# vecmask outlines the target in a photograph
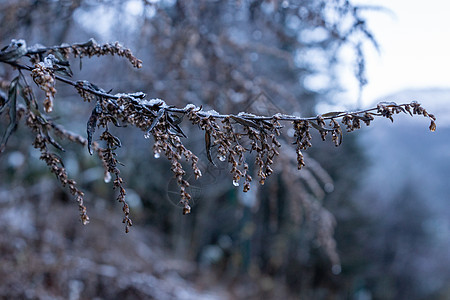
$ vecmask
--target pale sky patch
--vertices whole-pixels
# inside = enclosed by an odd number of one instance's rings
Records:
[[[368,105],[384,96],[406,89],[437,88],[450,88],[450,82],[450,1],[438,0],[421,1],[401,0],[381,0],[375,1],[361,0],[354,3],[381,5],[393,11],[394,15],[380,11],[367,12],[368,25],[374,34],[381,47],[380,55],[371,47],[367,47],[367,75],[369,82],[363,92],[363,104]],[[343,81],[351,87],[350,97],[356,100],[357,94],[357,86],[355,80],[348,78]]]

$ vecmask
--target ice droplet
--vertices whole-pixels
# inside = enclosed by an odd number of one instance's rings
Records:
[[[151,132],[147,132],[144,134],[144,138],[147,139],[148,139],[152,136]]]
[[[226,158],[225,156],[221,156],[220,155],[219,160],[223,162],[224,160],[225,162]]]
[[[332,266],[332,273],[336,275],[339,275],[340,274],[342,270],[341,265],[337,264],[336,264]]]
[[[155,152],[154,154],[154,158],[156,159],[160,158],[160,153],[159,152]]]
[[[325,192],[330,193],[334,191],[334,184],[332,183],[326,183],[324,186],[324,188]]]
[[[237,187],[238,185],[239,187],[239,182],[237,180],[233,180],[233,185]]]
[[[109,183],[110,182],[112,177],[111,176],[110,172],[105,172],[104,177],[104,181],[105,183]]]

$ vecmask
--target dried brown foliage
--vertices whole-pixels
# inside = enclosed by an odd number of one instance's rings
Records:
[[[69,56],[117,55],[126,57],[134,67],[141,68],[142,62],[134,57],[129,49],[123,48],[119,43],[100,45],[91,40],[86,43],[51,47],[34,46],[27,48],[27,52],[10,51],[8,56],[0,54],[0,60],[18,69],[19,75],[9,83],[8,100],[1,102],[1,111],[9,111],[10,124],[4,134],[1,146],[2,151],[21,117],[25,116],[27,124],[35,134],[34,146],[41,151],[41,157],[56,176],[63,186],[67,186],[78,202],[82,221],[85,225],[89,221],[83,201],[84,194],[77,187],[75,182],[67,177],[67,173],[59,156],[49,150],[49,144],[59,150],[63,148],[49,135],[52,133],[87,147],[90,154],[97,153],[105,168],[105,182],[114,176],[113,185],[118,191],[117,200],[122,204],[127,233],[132,223],[130,217],[130,209],[125,199],[126,191],[118,166],[120,164],[115,151],[122,146],[120,140],[109,131],[109,127],[126,124],[134,126],[145,132],[144,137],[154,139],[153,149],[155,157],[164,154],[171,164],[171,169],[177,181],[180,191],[180,203],[183,208],[183,214],[188,214],[191,210],[190,203],[191,197],[187,189],[190,184],[185,177],[186,173],[182,163],[183,158],[190,163],[196,179],[202,176],[198,164],[198,157],[182,143],[186,136],[181,127],[182,122],[190,122],[204,131],[205,150],[210,164],[215,164],[215,159],[229,163],[234,186],[239,186],[242,180],[244,193],[249,191],[252,178],[249,169],[249,157],[254,157],[255,173],[260,184],[264,184],[265,180],[274,172],[272,166],[279,153],[280,143],[278,139],[284,126],[291,126],[295,133],[293,142],[295,145],[297,166],[299,170],[306,165],[302,151],[311,147],[312,131],[318,131],[323,141],[329,134],[336,147],[342,143],[342,124],[348,132],[361,128],[361,122],[368,126],[377,117],[384,117],[393,121],[394,115],[401,113],[413,115],[422,115],[431,120],[430,131],[436,130],[435,118],[416,102],[408,104],[381,103],[375,108],[352,112],[332,112],[312,117],[301,117],[293,115],[277,114],[270,116],[260,116],[243,112],[236,114],[221,114],[215,111],[205,111],[200,107],[190,104],[182,108],[171,106],[161,99],[145,100],[145,94],[141,92],[112,94],[87,81],[73,81],[66,78],[72,74],[68,60]],[[71,133],[53,122],[46,114],[52,111],[56,91],[55,84],[56,80],[73,86],[86,102],[95,102],[95,106],[87,122],[87,138]],[[30,71],[34,81],[45,93],[45,98],[42,102],[44,110],[40,110],[40,102],[35,97],[22,71]],[[91,140],[96,129],[103,130],[99,139],[105,142],[103,148]],[[18,64],[17,59],[28,56],[33,66]],[[9,49],[18,49],[16,40],[12,40]],[[331,222],[317,228],[334,228]],[[217,157],[212,157],[212,147],[217,148]],[[24,100],[24,105],[17,102],[17,95]],[[324,212],[312,207],[309,211],[320,213]],[[330,235],[318,233],[318,237]],[[334,248],[334,245],[326,245],[326,248]],[[330,218],[318,218],[322,220],[333,220]]]

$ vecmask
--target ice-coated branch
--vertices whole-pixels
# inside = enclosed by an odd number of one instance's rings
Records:
[[[81,218],[84,224],[89,222],[83,202],[83,194],[77,187],[75,182],[69,178],[60,158],[49,150],[49,144],[60,150],[63,148],[52,138],[51,133],[87,147],[90,154],[96,153],[101,160],[105,169],[105,181],[109,181],[114,174],[113,187],[119,190],[118,200],[122,205],[126,232],[132,224],[129,207],[125,199],[126,192],[119,169],[115,151],[122,146],[120,139],[109,132],[110,126],[132,125],[143,131],[144,138],[154,138],[153,152],[156,158],[163,154],[170,162],[172,171],[180,188],[180,201],[185,215],[191,211],[190,203],[191,197],[188,191],[189,183],[185,178],[186,173],[180,160],[184,159],[190,163],[196,179],[203,175],[198,166],[198,157],[184,145],[183,140],[188,138],[181,128],[188,123],[195,125],[204,132],[204,145],[209,162],[215,166],[215,160],[225,161],[229,164],[234,186],[239,186],[243,180],[243,191],[248,192],[252,178],[248,169],[254,169],[260,184],[264,184],[265,180],[273,173],[272,167],[282,145],[277,139],[282,133],[282,128],[290,126],[294,133],[290,138],[296,150],[298,170],[306,165],[302,151],[312,146],[311,130],[316,130],[324,141],[329,134],[336,147],[342,143],[343,133],[342,125],[348,132],[361,128],[361,122],[369,126],[376,117],[384,117],[393,121],[395,115],[402,113],[413,115],[421,115],[429,119],[431,123],[429,129],[435,132],[437,119],[418,103],[397,104],[393,102],[383,102],[372,108],[350,112],[338,111],[307,117],[279,113],[269,116],[260,116],[244,112],[236,114],[224,114],[212,110],[206,111],[201,107],[189,103],[184,107],[175,107],[160,99],[145,100],[146,94],[142,92],[112,94],[88,81],[82,80],[75,81],[68,78],[73,75],[67,58],[71,55],[77,57],[99,55],[117,55],[126,57],[134,67],[141,68],[142,62],[132,55],[131,51],[118,43],[100,45],[92,39],[85,43],[47,47],[39,45],[27,48],[24,40],[13,40],[10,45],[0,52],[0,62],[10,65],[19,70],[19,75],[10,82],[8,94],[0,98],[0,112],[9,111],[9,125],[2,138],[1,147],[2,151],[21,117],[25,116],[27,125],[35,134],[34,146],[41,151],[41,157],[55,174],[63,185],[67,185],[79,204]],[[87,125],[85,138],[72,133],[53,121],[47,121],[47,114],[51,113],[55,104],[56,88],[56,81],[72,86],[86,102],[96,102],[90,116],[86,116]],[[36,85],[45,92],[45,97],[41,102],[37,99],[21,71],[29,71]],[[105,144],[104,149],[92,140],[96,129],[103,130],[99,138]],[[29,57],[32,67],[17,61],[25,56]],[[250,152],[255,153],[253,162],[248,161]],[[212,148],[217,148],[216,157],[212,157]],[[22,98],[25,105],[17,102]]]

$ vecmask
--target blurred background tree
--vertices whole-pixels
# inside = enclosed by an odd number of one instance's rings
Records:
[[[95,211],[90,225],[82,229],[76,222],[76,212],[58,205],[71,199],[47,180],[50,175],[45,165],[38,160],[26,131],[19,129],[0,158],[0,198],[3,208],[4,229],[11,227],[12,244],[6,232],[1,245],[5,260],[1,271],[8,280],[0,294],[4,296],[105,297],[172,298],[302,298],[310,299],[349,298],[362,299],[371,293],[379,298],[414,297],[411,292],[402,292],[412,281],[405,276],[399,286],[394,279],[369,276],[380,259],[360,253],[368,244],[362,245],[358,232],[374,227],[373,222],[351,198],[365,169],[365,159],[355,136],[345,135],[345,143],[336,150],[331,143],[318,144],[307,153],[307,168],[297,172],[294,148],[282,147],[274,173],[263,187],[253,183],[251,192],[243,193],[234,187],[226,164],[209,165],[202,137],[195,128],[185,127],[187,145],[200,157],[203,177],[190,188],[194,203],[192,215],[182,216],[177,206],[179,192],[167,161],[153,157],[152,144],[133,128],[119,128],[123,147],[118,153],[123,164],[122,175],[128,188],[128,199],[136,224],[130,237],[124,237],[121,230],[106,227],[119,218],[112,209],[114,194],[104,182],[101,164],[82,149],[64,143],[67,152],[62,153],[68,172],[88,192],[86,205]],[[317,104],[328,103],[341,88],[338,73],[342,51],[354,51],[355,61],[346,68],[353,68],[361,87],[365,85],[363,43],[376,43],[360,14],[367,7],[358,7],[345,0],[321,1],[246,1],[176,0],[146,1],[21,1],[0,2],[0,43],[6,46],[12,38],[24,38],[28,44],[57,45],[66,42],[82,42],[92,37],[99,41],[119,41],[134,51],[145,66],[140,70],[134,70],[125,62],[109,57],[72,60],[74,76],[115,92],[143,91],[180,108],[189,103],[226,113],[246,112],[270,116],[278,112],[305,116],[314,115]],[[78,94],[60,85],[53,115],[68,128],[83,135],[92,105],[83,104]],[[0,79],[3,86],[12,78],[13,68],[1,65]],[[26,287],[19,286],[19,277],[10,276],[10,269],[15,269],[33,283]],[[336,222],[338,218],[337,247],[333,234]],[[158,280],[169,282],[166,287],[156,287]],[[380,282],[387,282],[389,289],[382,290]],[[170,256],[157,249],[171,249]],[[184,287],[185,294],[173,291]],[[380,240],[380,251],[387,251]],[[37,267],[30,270],[30,261]],[[29,220],[22,224],[16,219]],[[83,259],[91,264],[83,265]]]

